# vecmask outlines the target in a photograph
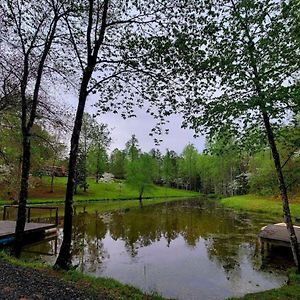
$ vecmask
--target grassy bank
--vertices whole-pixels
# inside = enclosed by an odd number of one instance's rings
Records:
[[[4,260],[10,264],[16,266],[37,270],[45,275],[57,278],[66,282],[73,284],[77,289],[81,289],[88,295],[94,296],[99,298],[101,297],[104,299],[117,299],[115,300],[132,299],[162,300],[165,299],[156,294],[149,295],[144,293],[138,289],[134,287],[129,285],[123,284],[115,280],[110,278],[106,278],[96,277],[85,275],[75,270],[70,271],[66,271],[54,270],[51,266],[43,264],[39,262],[26,261],[22,260],[17,260],[7,255],[3,252],[0,252],[0,259]]]
[[[247,211],[271,214],[281,216],[282,214],[282,203],[280,197],[266,197],[255,195],[244,195],[224,198],[219,201],[226,207],[231,208],[235,210],[242,211]],[[294,272],[289,273],[289,283],[281,288],[258,293],[249,294],[239,299],[250,300],[257,300],[255,299],[268,300],[282,299],[293,300],[300,299],[300,276]],[[300,201],[299,197],[291,197],[290,201],[290,205],[291,211],[293,216],[300,216]],[[231,299],[237,299],[236,297]]]
[[[93,178],[89,178],[88,183],[89,187],[86,193],[79,189],[77,196],[76,194],[74,197],[75,202],[95,200],[120,200],[133,199],[138,197],[137,191],[133,188],[125,184],[124,181],[116,181],[109,183],[103,183],[101,182],[97,184]],[[31,204],[54,203],[63,203],[65,194],[67,179],[66,177],[57,177],[54,181],[54,191],[50,193],[50,177],[43,177],[36,187],[29,190],[29,197],[28,203]],[[200,193],[183,190],[157,186],[155,186],[150,190],[144,193],[144,198],[162,198],[183,197],[196,196]],[[0,199],[0,204],[10,203],[6,199]]]
[[[276,215],[282,215],[282,203],[280,197],[275,197],[261,196],[251,194],[247,195],[235,196],[221,199],[220,202],[222,204],[226,207],[231,208],[237,210],[257,212],[266,213]],[[291,211],[293,216],[300,216],[300,201],[299,197],[291,197],[290,201],[290,205]]]
[[[289,275],[289,280],[288,284],[278,289],[274,289],[263,292],[248,294],[241,298],[230,298],[233,299],[254,300],[273,300],[277,299],[288,300],[299,300],[300,298],[300,275],[295,273],[296,272],[291,272]]]

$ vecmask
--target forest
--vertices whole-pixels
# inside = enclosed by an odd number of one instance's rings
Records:
[[[181,154],[171,150],[161,153],[159,149],[154,148],[148,153],[142,151],[137,138],[133,135],[123,148],[110,150],[111,134],[107,124],[99,123],[85,112],[80,139],[76,170],[74,193],[87,192],[89,187],[87,180],[93,178],[96,183],[104,179],[102,174],[109,173],[117,180],[122,180],[136,189],[137,197],[144,195],[141,189],[145,191],[156,185],[194,191],[204,194],[213,194],[227,196],[250,194],[256,194],[266,196],[279,196],[278,185],[271,152],[265,140],[259,141],[254,137],[248,136],[246,141],[240,142],[233,136],[220,135],[206,141],[205,150],[200,153],[192,144],[186,145]],[[67,162],[68,146],[64,138],[70,134],[68,128],[64,128],[63,134],[59,129],[53,130],[48,122],[43,122],[35,126],[32,135],[32,160],[29,184],[31,191],[40,186],[43,177],[50,177],[54,186],[56,177],[66,177],[68,166]],[[1,133],[1,171],[0,175],[1,199],[14,203],[18,200],[22,153],[21,132],[18,120],[18,113],[6,112],[2,120]],[[296,125],[286,125],[278,128],[278,146],[283,162],[283,169],[289,193],[294,198],[298,198],[300,189],[300,135],[299,122],[296,117],[294,121]],[[50,199],[53,186],[48,191],[48,196]]]

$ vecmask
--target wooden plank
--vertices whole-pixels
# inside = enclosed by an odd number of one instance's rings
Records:
[[[287,230],[286,225],[285,223],[280,223],[276,224],[268,225],[262,228],[259,234],[259,238],[260,237],[262,241],[289,247],[290,243],[289,234]],[[295,233],[297,237],[298,243],[299,245],[300,243],[300,227],[298,226],[294,226]]]
[[[54,228],[57,226],[55,224],[39,223],[26,223],[25,226],[25,234],[28,234],[36,232],[42,232],[49,229]],[[0,221],[0,238],[8,237],[10,236],[14,236],[16,223],[15,221]]]

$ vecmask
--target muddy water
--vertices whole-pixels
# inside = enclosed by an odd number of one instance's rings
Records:
[[[271,289],[283,285],[286,280],[285,272],[280,271],[280,267],[274,259],[272,264],[264,264],[260,252],[257,237],[260,228],[268,223],[282,220],[271,220],[261,215],[239,214],[218,205],[216,201],[201,199],[191,199],[123,211],[103,214],[96,213],[97,205],[93,204],[94,212],[81,213],[79,208],[74,220],[74,243],[73,248],[74,262],[82,272],[102,276],[112,277],[122,282],[131,284],[147,292],[157,292],[166,297],[181,299],[223,299],[233,296],[241,296],[247,293]],[[25,248],[24,256],[37,256],[27,251],[39,252],[54,252],[55,241],[51,241]],[[42,255],[43,259],[53,263],[56,257]],[[58,245],[61,243],[61,230],[58,239]]]

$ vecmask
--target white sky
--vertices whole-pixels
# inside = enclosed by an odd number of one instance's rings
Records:
[[[194,138],[192,130],[181,128],[181,117],[178,115],[173,115],[169,117],[169,122],[166,126],[169,130],[169,134],[164,134],[160,137],[163,140],[159,146],[155,146],[154,139],[149,134],[156,123],[152,116],[146,113],[146,110],[141,109],[137,109],[136,112],[137,117],[125,120],[119,115],[111,113],[104,114],[96,118],[99,123],[104,123],[108,124],[108,127],[112,129],[111,133],[112,143],[110,147],[110,151],[116,148],[123,149],[125,148],[125,143],[130,139],[133,134],[135,134],[139,142],[140,147],[142,151],[147,152],[154,148],[158,149],[163,153],[165,153],[166,149],[173,150],[178,154],[180,154],[185,146],[189,143],[193,143],[199,152],[203,151],[205,142],[205,138],[203,137]],[[76,92],[56,92],[60,89],[56,89],[53,96],[57,99],[64,99],[66,103],[72,107],[72,112],[75,113],[77,104],[77,99]],[[86,111],[92,114],[92,113],[97,111],[91,106],[95,103],[89,96],[86,106]]]

